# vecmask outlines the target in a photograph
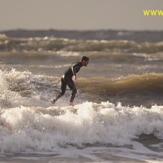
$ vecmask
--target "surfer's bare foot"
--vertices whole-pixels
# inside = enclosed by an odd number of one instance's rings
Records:
[[[56,100],[57,99],[54,99],[50,102],[53,104],[55,104]]]

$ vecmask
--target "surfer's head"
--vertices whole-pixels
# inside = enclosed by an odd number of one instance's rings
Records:
[[[81,60],[82,64],[82,66],[87,66],[89,62],[89,58],[85,56],[83,56]]]

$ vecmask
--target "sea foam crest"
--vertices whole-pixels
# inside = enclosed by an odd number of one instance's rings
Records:
[[[0,148],[1,152],[44,151],[54,151],[59,148],[66,147],[67,145],[82,146],[88,144],[96,145],[97,144],[101,144],[110,145],[110,144],[123,146],[124,145],[131,144],[139,135],[144,134],[153,134],[161,138],[163,137],[163,129],[162,125],[163,121],[163,106],[154,106],[149,109],[142,107],[125,107],[120,104],[116,105],[108,102],[103,102],[98,104],[90,102],[84,102],[81,104],[75,105],[74,107],[68,106],[52,106],[46,108],[40,107],[27,107],[23,106],[12,108],[5,109],[1,109],[0,124],[1,131],[0,136]]]

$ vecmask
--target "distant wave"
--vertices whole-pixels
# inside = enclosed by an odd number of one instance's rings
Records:
[[[0,50],[4,52],[12,52],[10,53],[17,52],[22,52],[26,53],[28,52],[39,53],[44,52],[48,53],[52,52],[56,52],[60,51],[66,53],[72,52],[76,53],[81,52],[102,52],[104,53],[99,55],[101,56],[108,55],[108,53],[144,53],[149,54],[158,53],[163,51],[163,42],[159,42],[153,43],[149,42],[143,43],[139,43],[134,41],[124,40],[77,40],[73,39],[57,38],[45,37],[41,38],[35,37],[37,38],[10,38],[4,35],[0,35]]]
[[[64,38],[72,39],[93,40],[132,40],[138,42],[158,42],[163,40],[163,31],[136,31],[118,30],[94,30],[84,31],[66,30],[54,30],[50,29],[52,30],[17,30],[1,31],[0,33],[3,33],[10,37],[19,38],[39,37],[44,37],[49,36],[47,37]]]
[[[128,92],[134,92],[153,91],[157,91],[161,93],[163,93],[163,84],[162,86],[163,80],[163,73],[147,73],[149,74],[135,75],[130,75],[126,77],[122,77],[118,79],[113,79],[101,77],[95,77],[84,79],[80,79],[79,83],[79,87],[84,91],[86,91],[90,93],[107,94],[116,94]]]
[[[87,98],[92,100],[95,101],[102,101],[100,100],[106,101],[108,100],[117,103],[117,101],[121,101],[123,104],[128,105],[135,105],[139,106],[142,105],[148,107],[150,107],[155,104],[159,104],[162,105],[163,91],[163,85],[162,87],[163,79],[163,74],[161,73],[147,73],[149,74],[135,75],[131,75],[124,77],[114,79],[102,77],[94,77],[86,79],[81,79],[78,81],[78,85],[82,92],[84,92],[88,94]]]

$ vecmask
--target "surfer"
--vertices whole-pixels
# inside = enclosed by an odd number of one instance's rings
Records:
[[[70,105],[73,105],[73,103],[75,96],[77,92],[77,89],[75,83],[77,81],[77,77],[76,75],[79,71],[81,67],[85,66],[85,67],[87,66],[89,62],[89,58],[85,56],[83,56],[80,62],[78,62],[72,65],[66,70],[64,74],[61,78],[61,91],[57,96],[52,102],[54,104],[59,98],[65,94],[66,88],[68,84],[68,87],[72,90],[72,94],[70,100]]]

